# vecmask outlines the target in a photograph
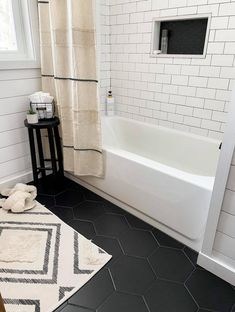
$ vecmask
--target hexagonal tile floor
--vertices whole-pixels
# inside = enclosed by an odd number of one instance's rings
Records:
[[[235,312],[235,288],[196,265],[197,254],[187,247],[171,238],[165,234],[126,212],[120,208],[66,178],[53,181],[51,175],[44,182],[40,181],[38,188],[38,200],[54,213],[76,230],[108,252],[113,256],[112,260],[91,280],[65,303],[55,311],[58,312],[161,312]]]

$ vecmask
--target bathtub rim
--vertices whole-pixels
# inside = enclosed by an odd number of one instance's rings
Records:
[[[137,120],[121,116],[116,115],[112,116],[108,116],[106,115],[101,117],[102,122],[108,119],[108,120],[112,120],[112,119],[117,120],[119,120],[117,119],[126,121],[130,123],[136,124],[140,124],[145,127],[158,129],[164,132],[173,133],[175,133],[181,136],[188,137],[189,137],[200,140],[204,142],[210,142],[208,143],[218,144],[218,149],[221,142],[222,140],[217,139],[206,136],[196,134],[191,132],[187,132],[182,130],[166,127],[159,125],[142,121]]]

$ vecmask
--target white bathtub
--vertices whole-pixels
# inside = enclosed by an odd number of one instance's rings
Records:
[[[103,121],[103,139],[106,161],[106,173],[104,179],[90,178],[83,178],[83,181],[94,187],[93,190],[99,190],[123,203],[128,210],[191,247],[199,250],[207,217],[219,154],[219,142],[208,138],[152,125],[119,117],[106,117]]]

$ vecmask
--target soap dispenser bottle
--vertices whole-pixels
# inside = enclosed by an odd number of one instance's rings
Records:
[[[111,90],[109,91],[108,92],[106,100],[106,112],[107,116],[113,116],[114,114],[114,98]]]
[[[162,31],[161,44],[161,53],[163,54],[167,54],[168,52],[168,39],[169,33],[167,29],[163,29]]]

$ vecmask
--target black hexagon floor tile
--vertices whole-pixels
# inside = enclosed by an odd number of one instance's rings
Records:
[[[197,263],[198,253],[188,247],[185,247],[183,250],[183,251],[194,265],[195,266],[197,266]]]
[[[98,308],[97,312],[149,312],[145,304],[143,299],[139,296],[132,295],[116,292],[115,292]]]
[[[86,200],[95,201],[103,201],[103,198],[98,195],[87,189],[85,189],[84,192],[84,196]]]
[[[146,300],[148,306],[151,312],[195,312],[199,309],[196,304],[184,286],[185,285],[172,282],[160,280],[156,280],[152,285],[150,289],[146,292],[144,296]]]
[[[141,230],[127,229],[127,230],[120,233],[119,238],[120,243],[123,249],[125,254],[128,255],[143,257],[147,257],[157,249],[159,245],[153,236],[151,232]]]
[[[157,240],[160,246],[169,247],[179,249],[183,249],[184,247],[184,245],[161,231],[157,229],[154,229],[152,232],[155,237]]]
[[[62,310],[59,311],[64,312],[94,312],[94,310],[92,310],[85,308],[81,307],[68,304],[69,305],[65,306]],[[58,312],[57,310],[56,312]]]
[[[198,308],[200,309],[196,312],[217,312],[219,311],[214,311],[206,309],[204,309]]]
[[[68,220],[72,220],[74,218],[73,213],[73,212],[72,208],[56,206],[49,208],[49,210],[59,217],[61,219],[66,222]]]
[[[143,294],[146,289],[148,288],[155,278],[154,274],[149,264],[145,259],[127,256],[123,256],[119,258],[110,268],[111,273],[115,286],[118,291],[124,292],[132,294]]]
[[[85,307],[91,309],[97,309],[100,305],[107,297],[111,295],[114,290],[114,287],[112,282],[111,277],[107,269],[104,269],[99,272],[86,284],[76,293],[69,299],[69,304]]]
[[[126,218],[131,228],[138,229],[149,230],[153,229],[153,226],[152,226],[136,217],[134,215],[128,214],[127,213]]]
[[[75,218],[81,220],[93,221],[97,219],[100,216],[105,213],[105,211],[104,204],[100,201],[101,202],[89,201],[84,201],[77,206],[73,208]]]
[[[103,249],[111,255],[112,255],[112,259],[105,265],[108,267],[118,258],[123,255],[123,253],[120,244],[118,240],[114,238],[112,238],[101,236],[97,236],[93,238],[92,242],[94,243]]]
[[[67,302],[64,303],[55,310],[55,312],[60,312],[67,306]]]
[[[95,224],[95,228],[98,234],[101,235],[113,237],[118,237],[119,233],[126,230],[129,227],[126,220],[124,216],[117,215],[111,214],[103,214],[105,215],[99,217],[94,223]]]
[[[142,221],[97,195],[68,179],[48,176],[44,181],[40,180],[38,187],[38,200],[59,217],[83,235],[94,242],[113,256],[112,260],[72,297],[69,304],[65,303],[55,311],[59,312],[137,312],[195,312],[235,312],[235,288],[203,269],[196,265],[197,253],[165,234]],[[78,210],[78,220],[74,219],[73,207],[77,206],[86,199],[94,204],[80,212],[80,216],[89,220],[80,220]],[[182,281],[191,269],[188,265],[191,260],[191,266],[196,266],[196,270],[189,277],[184,286],[181,282],[172,282],[161,278],[157,279],[153,268],[163,276],[168,278]],[[152,265],[144,258],[154,246],[151,236],[151,232],[161,247],[157,247],[153,254],[149,256]],[[191,292],[200,305],[199,309],[192,298]],[[92,209],[97,206],[95,202],[99,202],[103,209]],[[127,292],[115,291],[113,281],[117,288]],[[181,253],[185,255],[188,262],[182,259]],[[134,256],[123,255],[123,247],[126,253]],[[168,250],[167,255],[162,250]],[[54,203],[57,198],[57,207]],[[144,293],[146,301],[143,300]]]
[[[61,193],[55,197],[56,203],[56,205],[60,206],[69,207],[74,207],[80,203],[83,202],[84,198],[84,196],[82,192],[75,190],[65,190],[65,191]]]
[[[196,269],[190,277],[186,284],[190,292],[195,299],[199,306],[201,308],[223,312],[230,312],[232,308],[235,303],[235,290],[227,283],[209,272],[205,270]]]
[[[106,200],[103,200],[104,207],[106,212],[109,213],[124,215],[129,214],[126,211],[120,208],[114,204]]]
[[[49,175],[44,179],[40,179],[38,182],[37,188],[38,194],[49,195],[56,195],[67,189],[68,181],[69,181],[67,178],[58,176],[54,177],[53,175]],[[32,182],[28,184],[33,184],[33,182]]]
[[[72,227],[75,230],[84,236],[88,239],[91,239],[96,236],[95,228],[94,227],[92,223],[88,221],[83,221],[77,220],[71,219],[73,220],[66,220],[66,223]]]
[[[79,184],[71,180],[67,179],[66,180],[65,185],[66,183],[66,189],[75,190],[82,192],[85,192],[86,190],[86,188]]]
[[[49,208],[55,206],[55,201],[54,196],[46,195],[39,195],[41,194],[37,195],[36,200],[43,205],[45,205],[45,207]]]
[[[195,268],[186,256],[181,250],[174,249],[162,247],[159,247],[154,253],[154,254],[149,257],[149,260],[157,276],[157,277],[173,281],[184,283],[187,278],[190,274]]]

